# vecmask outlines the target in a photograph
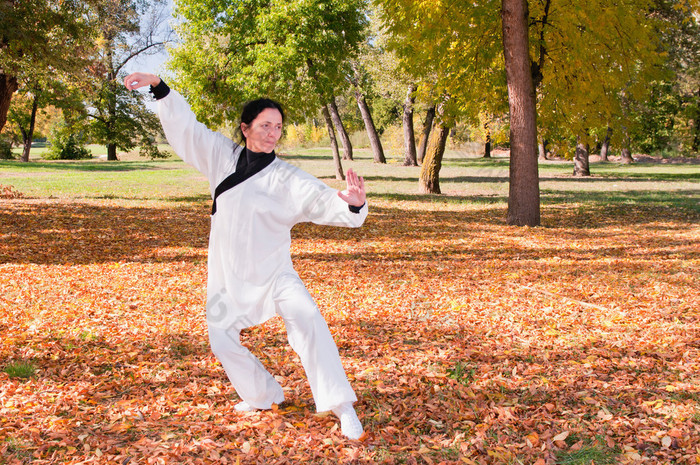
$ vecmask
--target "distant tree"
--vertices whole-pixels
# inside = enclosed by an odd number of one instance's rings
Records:
[[[421,167],[418,190],[420,193],[433,194],[440,194],[439,173],[442,163],[446,144],[450,129],[453,124],[453,120],[450,114],[444,111],[448,103],[448,98],[437,106],[436,115],[433,129],[430,134],[424,158]]]
[[[619,130],[623,125],[634,133],[634,123],[630,109],[638,102],[647,100],[651,82],[665,75],[665,53],[658,33],[669,25],[652,13],[651,0],[627,0],[612,3],[604,0],[594,0],[579,3],[575,8],[568,7],[559,0],[530,1],[529,18],[533,79],[538,97],[538,121],[542,139],[556,139],[560,133],[580,136],[585,145],[608,135],[608,127],[614,128],[607,140],[622,144],[623,131]],[[578,150],[580,156],[587,156],[585,151]]]
[[[658,30],[664,50],[667,54],[667,65],[673,73],[650,83],[648,98],[631,103],[630,110],[635,130],[631,135],[633,144],[644,152],[651,152],[671,150],[686,154],[697,154],[700,150],[700,15],[699,4],[684,0],[654,0],[649,14],[664,26]]]
[[[368,20],[366,26],[365,40],[359,44],[358,56],[350,60],[351,70],[347,77],[352,86],[351,91],[357,103],[360,114],[368,136],[375,163],[386,163],[386,160],[383,147],[370,103],[377,100],[380,95],[391,93],[381,85],[388,81],[392,73],[392,67],[388,64],[395,63],[394,57],[385,48],[385,42],[381,24],[377,19],[376,8],[370,7],[368,11]]]
[[[33,75],[22,80],[20,87],[9,109],[8,119],[19,133],[23,149],[20,160],[24,162],[29,161],[31,146],[35,136],[35,128],[44,126],[38,119],[47,113],[43,110],[48,107],[64,109],[70,112],[79,112],[83,109],[82,94],[75,86],[63,83],[71,77],[67,75],[57,78],[54,73],[43,71],[36,71]]]
[[[389,46],[397,55],[400,69],[417,85],[417,100],[428,103],[429,108],[434,103],[442,103],[442,116],[436,119],[433,130],[438,132],[430,136],[423,163],[429,158],[434,161],[442,158],[442,154],[436,157],[427,153],[431,149],[444,150],[445,144],[439,143],[457,118],[476,122],[481,111],[500,112],[504,109],[505,93],[505,81],[498,1],[490,0],[483,2],[426,2],[418,0],[381,0],[382,18],[390,35]],[[440,164],[423,169],[418,189],[422,191],[438,190]],[[426,181],[422,175],[431,175],[433,179]],[[430,131],[430,124],[424,126],[424,132]],[[447,101],[441,100],[443,96],[450,96]],[[429,139],[423,137],[423,144]]]
[[[435,116],[436,107],[433,105],[426,110],[421,133],[417,150],[417,162],[422,165],[425,155],[428,141],[429,137],[432,127]]]
[[[403,119],[404,141],[405,152],[403,166],[418,166],[413,122],[413,119],[416,85],[409,85],[403,107]]]
[[[117,160],[117,149],[130,150],[137,146],[151,157],[160,156],[155,140],[160,128],[157,118],[145,108],[142,94],[127,91],[119,81],[125,75],[124,68],[134,57],[157,53],[170,41],[171,32],[167,23],[167,8],[164,0],[99,0],[90,11],[90,21],[98,36],[91,71],[95,87],[88,92],[88,115],[91,120],[90,131],[96,142],[107,146],[107,160]]]
[[[39,104],[41,97],[41,90],[38,86],[28,90],[27,93],[18,95],[14,97],[9,109],[8,116],[8,121],[15,123],[21,135],[23,147],[22,154],[19,159],[24,162],[29,161],[31,146],[33,140],[37,114],[39,109]]]
[[[23,79],[29,79],[34,73],[50,70],[56,73],[69,72],[76,77],[85,67],[85,50],[90,46],[92,39],[91,31],[85,19],[86,11],[92,1],[64,0],[59,2],[48,0],[2,0],[0,4],[0,89],[0,131],[5,125],[13,94],[18,90]]]
[[[365,43],[360,57],[360,61],[368,76],[372,87],[371,93],[373,97],[374,107],[382,131],[388,127],[398,123],[402,125],[404,135],[403,154],[404,160],[413,158],[412,153],[415,149],[415,139],[409,135],[413,130],[412,124],[414,109],[421,106],[421,100],[416,105],[416,100],[420,97],[416,91],[416,83],[421,81],[411,74],[407,74],[401,63],[400,58],[390,46],[389,42],[392,36],[382,20],[382,4],[375,3],[369,11],[369,28],[368,39]],[[411,88],[410,105],[406,105],[407,90]],[[375,162],[384,162],[375,157]]]
[[[369,78],[360,61],[352,63],[352,74],[348,77],[353,87],[352,91],[357,103],[368,137],[373,154],[374,163],[386,163],[384,152],[380,137],[378,133],[370,107],[367,101],[367,82]]]
[[[328,104],[328,108],[331,114],[333,124],[341,139],[343,145],[344,151],[343,159],[348,160],[353,160],[353,155],[352,144],[341,118],[336,102],[336,96],[331,96]]]

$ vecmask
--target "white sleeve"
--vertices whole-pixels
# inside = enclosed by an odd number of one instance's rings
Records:
[[[169,94],[157,101],[158,114],[168,142],[179,157],[205,175],[210,181],[212,192],[225,175],[234,171],[237,157],[240,152],[240,147],[224,135],[209,129],[203,124],[199,122],[182,95],[171,88]]]
[[[356,228],[362,226],[368,214],[368,207],[366,202],[358,213],[351,212],[347,203],[338,196],[338,191],[328,186],[324,183],[311,175],[297,168],[289,166],[295,172],[290,181],[290,196],[298,215],[298,222],[311,222],[324,225],[352,227]]]

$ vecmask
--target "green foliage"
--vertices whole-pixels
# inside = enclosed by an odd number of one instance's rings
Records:
[[[382,17],[391,36],[388,46],[397,53],[401,68],[419,83],[419,93],[424,100],[433,102],[442,95],[450,95],[449,104],[445,106],[444,118],[450,119],[458,116],[476,120],[480,111],[500,113],[507,111],[507,104],[499,9],[500,2],[493,0],[475,3],[465,2],[406,0],[381,0]]]
[[[390,127],[401,123],[403,110],[399,101],[388,96],[388,97],[381,96],[375,99],[372,106],[373,116],[377,132],[381,135]]]
[[[51,132],[49,139],[50,145],[49,150],[43,154],[43,158],[50,160],[68,160],[87,159],[92,157],[91,153],[85,146],[85,138],[83,134],[76,132],[76,129],[65,123],[61,122],[55,126]]]
[[[85,55],[77,52],[87,46],[91,38],[89,29],[84,20],[88,2],[76,0],[66,0],[59,2],[47,0],[0,1],[0,21],[2,25],[0,32],[0,41],[3,45],[0,55],[0,70],[5,74],[22,78],[47,69],[58,71],[76,71],[83,68]]]
[[[120,150],[129,151],[138,146],[142,152],[151,159],[165,157],[159,151],[155,140],[162,132],[161,126],[157,116],[145,107],[143,94],[129,91],[116,80],[102,82],[101,90],[96,94],[92,111],[92,117],[88,127],[91,138],[94,142],[106,145],[115,144]]]
[[[671,82],[656,82],[651,85],[650,98],[640,105],[635,115],[636,125],[641,129],[633,135],[633,144],[645,153],[655,152],[677,144],[675,139],[677,119],[681,109],[682,103],[679,95],[673,91]]]
[[[358,44],[362,41],[365,22],[364,0],[238,0],[226,2],[208,2],[201,0],[178,0],[176,10],[182,19],[178,30],[183,43],[171,52],[172,59],[169,65],[176,73],[175,87],[186,95],[195,112],[202,121],[215,126],[237,121],[241,105],[247,100],[264,95],[278,100],[288,109],[290,121],[305,120],[307,115],[346,85],[345,77],[349,72],[348,60],[357,53]]]
[[[538,123],[541,137],[552,139],[560,135],[590,135],[589,143],[597,136],[602,137],[609,126],[613,127],[613,140],[619,143],[627,133],[634,131],[633,121],[630,117],[630,108],[633,103],[647,99],[650,82],[664,76],[664,54],[658,29],[666,26],[649,13],[652,5],[649,0],[628,0],[612,3],[600,0],[581,3],[576,8],[564,7],[558,0],[533,2],[530,10],[533,68],[538,86]]]
[[[17,89],[17,85],[33,79],[38,75],[49,76],[69,75],[68,81],[82,82],[87,66],[86,51],[91,48],[92,40],[91,30],[85,23],[86,2],[75,0],[67,0],[58,2],[51,0],[0,1],[0,4],[0,62],[0,94],[5,102],[9,103],[13,92]],[[6,105],[0,107],[0,130],[5,126],[8,108]]]
[[[10,363],[6,365],[3,371],[11,378],[17,378],[26,379],[30,378],[34,375],[36,371],[36,367],[30,362],[26,361],[16,361]]]
[[[11,160],[16,158],[12,150],[12,146],[11,142],[8,137],[4,134],[0,134],[0,160]]]
[[[683,0],[655,0],[653,14],[662,19],[665,27],[659,30],[664,50],[668,55],[666,64],[675,74],[663,80],[658,80],[649,85],[649,98],[634,103],[631,108],[632,117],[638,130],[632,134],[632,143],[644,152],[661,153],[670,151],[689,156],[697,156],[700,146],[700,94],[697,90],[700,86],[700,26],[697,15],[692,13],[692,4]]]

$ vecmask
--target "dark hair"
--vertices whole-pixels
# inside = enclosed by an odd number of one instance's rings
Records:
[[[269,108],[278,110],[282,116],[282,120],[284,123],[285,116],[284,111],[280,103],[268,98],[261,98],[247,102],[243,107],[241,115],[240,122],[249,125],[255,120],[262,111]],[[246,139],[245,137],[240,129],[240,123],[236,131],[240,136],[241,139],[244,143]]]

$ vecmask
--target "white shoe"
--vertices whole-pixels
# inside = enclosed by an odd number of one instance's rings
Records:
[[[332,410],[340,420],[342,433],[348,438],[354,440],[359,439],[363,432],[363,428],[361,423],[351,402],[341,404],[341,405]]]
[[[235,405],[234,408],[236,411],[243,412],[248,412],[256,410],[256,408],[251,406],[247,402],[243,401],[241,401],[241,402]]]

